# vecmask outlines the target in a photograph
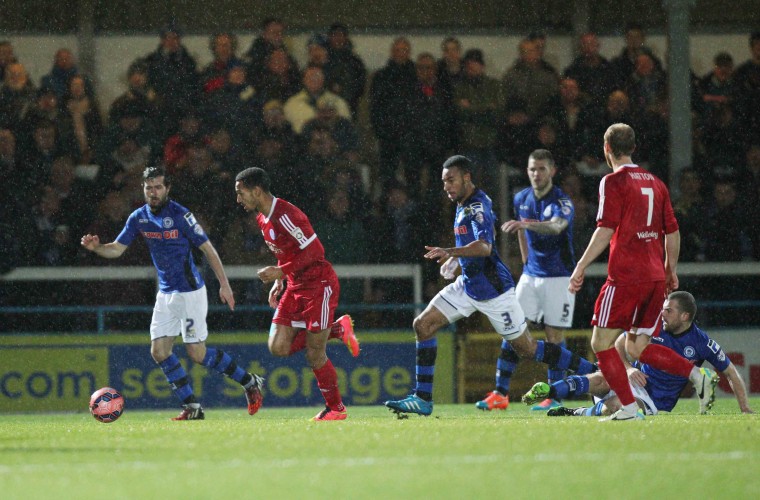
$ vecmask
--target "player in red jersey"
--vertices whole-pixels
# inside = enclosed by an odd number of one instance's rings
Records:
[[[595,304],[591,345],[598,358],[599,367],[609,385],[618,395],[623,407],[606,419],[613,420],[633,420],[642,418],[630,387],[624,365],[614,346],[615,339],[623,332],[627,332],[626,347],[628,354],[642,362],[669,373],[690,378],[695,385],[700,403],[712,397],[714,373],[696,367],[672,351],[650,342],[651,336],[656,330],[660,320],[661,305],[667,293],[678,288],[677,266],[680,249],[680,235],[667,188],[660,179],[632,162],[631,156],[635,148],[635,133],[631,127],[621,122],[608,127],[603,138],[605,159],[613,171],[600,181],[597,227],[584,254],[578,262],[570,280],[569,290],[575,294],[582,286],[586,268],[609,246],[608,278],[602,288]]]
[[[235,189],[238,202],[248,211],[257,211],[257,221],[267,245],[278,260],[278,265],[258,269],[258,275],[264,283],[274,282],[269,294],[269,305],[276,309],[272,322],[268,344],[271,353],[277,356],[288,356],[305,348],[307,361],[315,374],[318,386],[326,402],[326,408],[312,420],[344,420],[347,414],[338,387],[336,370],[326,354],[326,343],[331,338],[341,338],[355,357],[360,350],[348,315],[333,323],[334,315],[338,302],[340,288],[337,276],[332,266],[325,258],[325,251],[308,218],[299,208],[271,194],[269,176],[264,170],[254,167],[242,171],[236,176]]]

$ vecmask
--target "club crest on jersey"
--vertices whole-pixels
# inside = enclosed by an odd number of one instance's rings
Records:
[[[691,346],[687,346],[683,348],[684,357],[689,358],[689,359],[694,358],[696,350]]]
[[[269,233],[270,239],[275,240],[276,238],[276,236],[273,230],[273,229],[270,228]]]
[[[543,212],[543,216],[546,217],[550,217],[552,214],[552,208],[549,204],[549,206],[546,206]]]
[[[173,227],[174,223],[174,220],[170,217],[164,217],[162,223],[163,221],[163,227],[168,229],[169,228]]]
[[[185,221],[186,220],[188,224],[188,225],[193,226],[197,223],[197,221],[191,212],[188,212],[184,214]]]

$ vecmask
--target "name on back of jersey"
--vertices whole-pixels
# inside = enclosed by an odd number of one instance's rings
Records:
[[[642,172],[628,172],[628,175],[632,178],[636,180],[651,180],[649,181],[655,180],[655,176],[650,173]]]

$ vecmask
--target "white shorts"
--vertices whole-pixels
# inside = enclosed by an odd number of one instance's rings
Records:
[[[636,384],[631,384],[631,387],[634,397],[638,400],[644,403],[646,410],[645,414],[648,416],[655,415],[659,412],[651,398],[644,388]],[[612,390],[601,398],[594,398],[595,401],[601,400],[605,401],[617,395]]]
[[[534,277],[523,274],[520,278],[516,287],[516,296],[528,320],[538,323],[542,318],[545,325],[557,328],[571,328],[575,302],[575,294],[570,293],[568,289],[570,277],[550,277],[546,278]]]
[[[474,300],[465,293],[463,279],[460,275],[455,281],[444,288],[431,300],[430,304],[437,308],[447,319],[449,323],[453,323],[464,317],[468,317],[477,310],[486,316],[496,331],[507,340],[511,340],[520,336],[526,328],[525,316],[518,302],[513,288],[495,298],[481,301]]]
[[[158,291],[150,328],[151,340],[155,340],[164,337],[175,337],[181,334],[184,343],[197,343],[205,341],[208,335],[206,319],[208,308],[208,300],[205,286],[197,290],[190,292],[164,293]]]

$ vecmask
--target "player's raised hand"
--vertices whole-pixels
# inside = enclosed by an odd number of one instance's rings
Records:
[[[100,240],[98,235],[94,235],[86,234],[81,239],[81,245],[85,248],[90,251],[94,251],[94,249],[100,246]]]
[[[229,284],[226,284],[221,286],[219,291],[220,299],[222,303],[226,303],[230,309],[234,311],[235,304],[235,300],[233,292]]]
[[[425,246],[425,249],[428,250],[424,255],[425,258],[432,260],[437,260],[438,264],[442,264],[451,256],[448,252],[447,249],[438,247]]]
[[[573,294],[577,293],[581,288],[584,280],[585,274],[585,269],[576,266],[570,278],[568,289]]]
[[[505,233],[515,233],[523,228],[524,224],[520,221],[514,220],[509,220],[501,225],[501,230]]]

